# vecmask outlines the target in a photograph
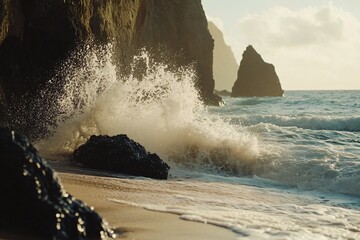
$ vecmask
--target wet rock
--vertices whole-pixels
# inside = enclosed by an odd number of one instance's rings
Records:
[[[192,65],[198,76],[195,84],[204,102],[211,104],[216,104],[218,100],[213,94],[214,84],[212,70],[213,52],[214,43],[207,28],[207,20],[200,0],[123,0],[113,1],[85,0],[79,1],[51,0],[33,0],[29,1],[17,0],[0,0],[0,81],[10,112],[17,121],[10,121],[12,127],[24,132],[29,136],[34,126],[43,121],[44,112],[41,103],[33,112],[27,113],[34,108],[31,104],[42,95],[47,83],[50,79],[56,84],[52,86],[54,93],[49,101],[51,103],[57,90],[62,89],[63,77],[55,78],[59,72],[59,66],[79,44],[87,43],[91,38],[95,43],[106,44],[112,41],[114,48],[114,62],[121,67],[123,75],[130,69],[134,54],[138,54],[138,50],[144,47],[149,51],[153,48],[154,54],[168,52],[169,57],[163,60],[166,64],[171,65],[176,69],[182,66]],[[24,127],[28,122],[32,129]],[[53,106],[45,106],[45,111]],[[54,114],[50,113],[47,117],[51,118]],[[27,109],[25,117],[23,108]],[[30,103],[31,106],[23,106]]]
[[[254,97],[277,96],[282,96],[284,92],[281,87],[279,79],[275,71],[274,65],[265,62],[260,55],[250,44],[244,52],[242,60],[239,67],[238,76],[236,81],[232,89],[231,97]]]
[[[198,77],[195,82],[195,85],[198,89],[201,97],[206,104],[213,105],[219,105],[219,98],[213,94],[214,87],[213,70],[212,71],[214,42],[208,30],[207,19],[200,0],[150,0],[146,1],[142,1],[138,12],[136,23],[136,33],[132,44],[137,48],[148,47],[146,48],[161,46],[160,53],[166,50],[171,54],[165,61],[166,64],[176,65],[178,67],[191,64],[196,72]],[[159,55],[157,51],[154,55]]]
[[[114,235],[99,215],[81,201],[75,199],[62,188],[55,173],[42,158],[38,155],[37,151],[26,138],[12,131],[0,127],[0,187],[1,191],[0,198],[0,225],[2,231],[11,232],[26,236],[35,236],[36,238],[55,239],[100,239]]]
[[[224,101],[223,101],[222,97],[215,93],[213,94],[208,98],[205,98],[206,103],[208,104],[206,105],[213,106],[222,106],[224,105]]]
[[[112,171],[131,175],[148,177],[158,179],[167,179],[170,167],[155,154],[151,154],[145,150],[143,146],[127,137],[128,136],[121,134],[113,137],[107,136],[91,136],[87,142],[74,151],[74,159],[87,167],[104,170]]]

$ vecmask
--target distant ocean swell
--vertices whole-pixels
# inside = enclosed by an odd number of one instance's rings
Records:
[[[294,127],[306,129],[317,130],[328,130],[341,131],[360,132],[360,116],[334,117],[336,116],[313,116],[290,116],[268,115],[244,115],[231,118],[230,123],[237,124],[241,124],[246,126],[259,124],[262,123],[267,123],[283,127]]]
[[[357,134],[360,130],[359,116],[340,117],[311,115],[249,114],[248,111],[258,112],[257,108],[265,104],[274,106],[286,100],[279,98],[268,98],[245,100],[258,102],[246,108],[234,109],[244,99],[236,99],[229,105],[222,108],[208,108],[203,105],[194,86],[196,75],[190,66],[171,71],[167,65],[153,61],[150,54],[144,50],[141,55],[134,57],[131,75],[123,75],[118,67],[112,62],[112,45],[100,46],[89,44],[79,49],[60,68],[65,80],[64,88],[56,94],[57,100],[52,114],[57,116],[55,127],[50,126],[51,136],[37,143],[41,152],[54,160],[64,155],[67,160],[74,149],[86,142],[91,135],[115,135],[124,133],[145,146],[148,151],[155,152],[172,166],[172,175],[176,177],[186,177],[198,172],[214,175],[242,177],[255,175],[261,178],[274,180],[285,185],[305,190],[318,190],[355,195],[359,196],[359,186],[360,166],[356,156],[358,149]],[[322,141],[324,136],[329,139],[336,137],[333,142],[352,141],[353,150],[349,152],[343,151],[341,146]],[[355,136],[335,134],[326,130],[343,131],[351,131]],[[140,64],[144,71],[140,75],[136,70]],[[321,133],[306,132],[313,129],[326,131]],[[308,139],[313,133],[316,137]],[[48,81],[51,88],[52,81]]]

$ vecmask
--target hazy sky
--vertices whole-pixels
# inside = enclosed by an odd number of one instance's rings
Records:
[[[224,32],[226,42],[232,47],[236,58],[240,61],[243,52],[247,45],[252,44],[261,55],[265,61],[274,64],[284,90],[301,89],[360,89],[360,0],[227,0],[201,0],[208,18],[213,21]]]

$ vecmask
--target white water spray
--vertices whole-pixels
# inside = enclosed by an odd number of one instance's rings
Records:
[[[166,65],[155,62],[145,50],[139,55],[134,58],[130,75],[124,76],[116,72],[116,68],[112,61],[112,46],[101,47],[91,45],[82,50],[75,53],[65,66],[66,74],[64,92],[58,98],[59,109],[61,113],[58,117],[58,123],[53,136],[38,145],[44,154],[71,154],[73,150],[85,143],[90,136],[99,134],[114,135],[124,133],[146,147],[148,151],[155,152],[171,164],[212,171],[225,171],[233,173],[251,172],[251,167],[259,153],[256,138],[248,134],[242,129],[232,127],[223,121],[210,115],[200,100],[194,85],[196,74],[190,67],[183,67],[173,71]],[[144,71],[140,75],[136,70],[139,64],[145,65]],[[76,65],[71,62],[80,62]]]

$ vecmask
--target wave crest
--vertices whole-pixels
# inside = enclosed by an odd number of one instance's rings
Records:
[[[294,127],[306,129],[317,130],[328,130],[339,131],[360,132],[360,117],[345,117],[323,116],[292,116],[270,115],[245,115],[240,117],[232,118],[230,122],[237,123],[249,126],[250,125],[254,125],[262,123],[267,123],[283,127]]]
[[[173,165],[210,171],[222,171],[239,174],[250,173],[258,155],[259,151],[257,139],[240,126],[234,127],[208,113],[207,109],[202,103],[195,87],[196,75],[191,67],[184,67],[174,70],[165,64],[154,62],[149,53],[144,50],[133,59],[131,75],[122,75],[117,69],[112,60],[112,45],[101,46],[89,45],[74,54],[63,68],[65,72],[65,86],[57,101],[58,116],[57,125],[52,136],[39,143],[40,151],[47,155],[71,154],[74,149],[81,145],[92,135],[113,135],[124,133],[145,146],[150,151],[156,153]],[[138,71],[140,65],[142,72]]]

